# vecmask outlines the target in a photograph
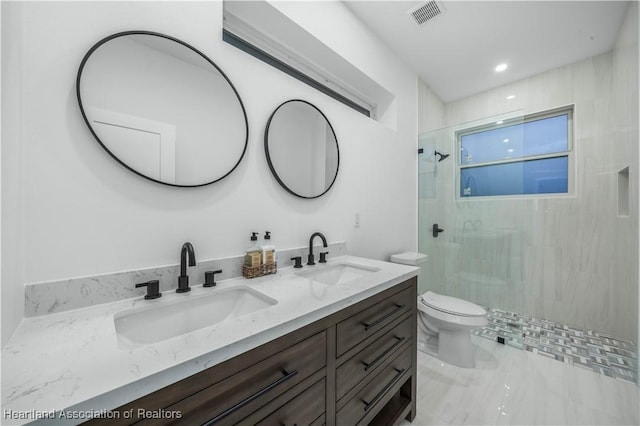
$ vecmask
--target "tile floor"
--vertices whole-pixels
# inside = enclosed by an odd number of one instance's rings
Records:
[[[417,415],[413,423],[403,422],[401,426],[455,425],[640,425],[639,408],[640,404],[639,387],[625,380],[614,378],[530,352],[494,342],[478,336],[472,336],[472,340],[477,347],[477,369],[465,369],[450,365],[422,352],[418,352],[418,386]]]
[[[525,315],[487,307],[489,325],[473,333],[495,342],[499,336],[504,344],[528,351],[605,375],[636,383],[637,373],[637,366],[636,343],[625,341],[594,331],[572,328],[562,324]]]

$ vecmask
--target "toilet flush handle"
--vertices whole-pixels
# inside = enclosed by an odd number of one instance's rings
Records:
[[[444,229],[439,228],[438,224],[436,223],[437,224],[433,224],[432,230],[432,234],[434,238],[437,238],[439,233],[444,231]]]

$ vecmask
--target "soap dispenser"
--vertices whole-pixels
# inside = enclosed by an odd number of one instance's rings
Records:
[[[263,274],[262,270],[263,258],[262,249],[258,243],[258,233],[253,231],[250,239],[251,243],[245,252],[243,270],[243,276],[247,278],[253,278],[261,276]]]
[[[263,256],[263,270],[264,274],[275,274],[277,270],[276,247],[272,244],[271,235],[270,231],[266,231],[264,237],[264,241],[261,247]]]

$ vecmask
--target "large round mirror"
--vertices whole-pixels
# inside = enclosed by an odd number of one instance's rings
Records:
[[[302,100],[289,100],[278,107],[269,118],[265,132],[265,150],[268,163],[273,175],[282,187],[290,193],[301,198],[316,198],[324,194],[331,188],[337,176],[339,165],[339,151],[337,139],[331,124],[322,112],[312,104]]]
[[[161,34],[143,31],[129,31],[108,36],[92,47],[82,60],[77,76],[76,89],[81,112],[94,137],[113,158],[132,171],[153,181],[173,186],[190,187],[206,185],[224,178],[234,170],[244,156],[248,139],[248,124],[245,110],[237,91],[224,73],[209,59],[196,49],[177,39]]]

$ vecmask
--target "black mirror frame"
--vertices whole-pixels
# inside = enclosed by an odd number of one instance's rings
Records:
[[[248,146],[249,130],[247,114],[243,103],[235,87],[227,76],[215,63],[199,50],[185,42],[176,38],[157,32],[141,30],[131,30],[112,34],[99,41],[90,48],[81,61],[76,78],[76,94],[81,113],[84,120],[92,135],[107,153],[125,168],[146,179],[160,184],[175,187],[192,188],[206,186],[224,179],[236,169],[244,157]],[[191,50],[203,58],[217,70],[227,82],[235,94],[240,105],[243,113],[245,124],[245,136],[244,147],[242,153],[236,164],[225,174],[221,177],[212,181],[194,185],[182,185],[169,183],[154,179],[139,172],[126,164],[110,151],[100,139],[92,127],[85,112],[81,98],[80,87],[82,72],[90,56],[102,45],[113,39],[129,35],[149,35],[164,38],[177,43]]]
[[[314,199],[320,197],[328,192],[332,187],[336,181],[340,165],[340,153],[338,139],[332,125],[323,112],[310,102],[299,99],[292,99],[284,102],[277,107],[270,116],[265,129],[264,138],[264,146],[267,162],[273,175],[279,184],[289,193],[297,197],[305,199]],[[302,102],[312,107],[319,112],[329,126],[334,136],[337,152],[337,158],[336,171],[331,183],[321,194],[313,196],[306,196],[298,194],[289,188],[282,180],[277,173],[271,159],[269,151],[268,142],[269,129],[273,118],[279,109],[286,104],[291,102]]]

